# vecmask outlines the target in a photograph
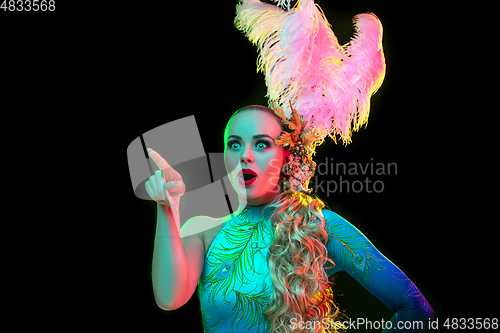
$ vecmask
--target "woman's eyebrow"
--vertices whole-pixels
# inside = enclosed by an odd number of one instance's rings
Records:
[[[259,135],[254,135],[253,138],[256,139],[257,139],[261,138],[266,137],[274,141],[274,140],[270,135],[264,134],[257,134]],[[237,135],[230,135],[228,138],[228,139],[233,138],[240,140],[242,140],[242,137]]]
[[[256,139],[266,137],[273,141],[274,143],[274,139],[269,135],[265,134],[261,134],[257,135],[254,135],[253,138]]]

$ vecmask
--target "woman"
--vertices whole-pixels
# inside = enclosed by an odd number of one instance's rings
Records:
[[[148,151],[163,172],[157,172],[146,184],[147,193],[158,203],[158,221],[153,260],[153,285],[156,302],[162,309],[173,310],[185,304],[198,286],[205,332],[267,332],[271,328],[280,332],[318,332],[344,328],[359,329],[345,320],[336,318],[337,310],[331,299],[331,286],[327,280],[333,273],[344,270],[394,312],[392,319],[383,326],[396,332],[399,327],[409,327],[408,322],[420,321],[423,325],[413,325],[414,330],[399,330],[407,332],[422,332],[433,317],[433,311],[422,294],[403,272],[379,252],[359,230],[335,213],[324,208],[323,202],[304,193],[282,189],[290,178],[286,173],[286,167],[291,155],[289,150],[276,143],[285,128],[272,110],[261,106],[251,106],[240,109],[231,117],[224,134],[225,147],[224,154],[230,181],[240,200],[240,206],[234,214],[220,220],[218,226],[195,235],[182,238],[179,232],[178,210],[179,198],[184,192],[182,178],[155,151]],[[196,217],[189,220],[183,228],[193,224],[214,223],[207,217]]]
[[[157,153],[149,149],[150,156],[160,168],[146,184],[147,193],[158,203],[158,221],[154,249],[152,274],[155,299],[159,307],[166,310],[174,310],[186,303],[198,287],[205,332],[314,332],[361,329],[344,318],[333,301],[329,276],[343,269],[394,312],[390,322],[383,323],[384,332],[420,332],[425,330],[434,314],[426,299],[404,273],[375,248],[361,232],[340,216],[326,208],[321,199],[310,196],[309,181],[317,167],[312,158],[316,147],[328,136],[335,138],[337,134],[346,143],[350,142],[350,133],[367,122],[371,96],[379,87],[385,75],[385,62],[381,44],[382,28],[375,14],[361,14],[356,17],[356,37],[346,46],[340,46],[323,14],[313,0],[301,0],[290,10],[289,1],[277,1],[287,5],[288,11],[256,0],[245,0],[237,9],[236,25],[260,50],[259,67],[265,74],[271,108],[260,106],[251,106],[240,109],[229,120],[224,135],[224,157],[229,179],[238,196],[240,204],[236,212],[222,219],[215,219],[203,216],[192,218],[180,230],[179,203],[185,188],[181,176]],[[183,231],[196,229],[205,231],[183,237]]]

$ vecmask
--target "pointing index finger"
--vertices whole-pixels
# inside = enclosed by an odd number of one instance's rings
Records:
[[[150,148],[147,149],[147,150],[150,157],[156,164],[160,170],[165,170],[171,168],[170,166],[165,159],[164,159],[155,151]]]

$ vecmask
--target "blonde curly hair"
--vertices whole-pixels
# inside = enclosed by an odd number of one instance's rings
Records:
[[[325,271],[327,264],[335,265],[328,255],[325,245],[328,240],[328,235],[325,229],[325,220],[321,211],[325,206],[323,201],[302,192],[284,191],[278,197],[266,206],[274,208],[274,212],[270,218],[272,227],[274,231],[274,239],[269,249],[268,263],[274,287],[268,307],[264,312],[271,324],[272,332],[324,332],[325,327],[330,328],[334,325],[323,325],[321,324],[330,321],[340,314],[339,309],[334,300],[331,287],[333,283],[328,278]],[[309,322],[319,324],[309,328],[291,327],[294,317],[296,322]],[[334,326],[331,331],[335,331]]]

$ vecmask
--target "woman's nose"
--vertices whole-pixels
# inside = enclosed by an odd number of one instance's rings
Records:
[[[241,156],[240,155],[241,163],[252,163],[253,161],[253,155],[250,148],[248,148],[243,150]]]

